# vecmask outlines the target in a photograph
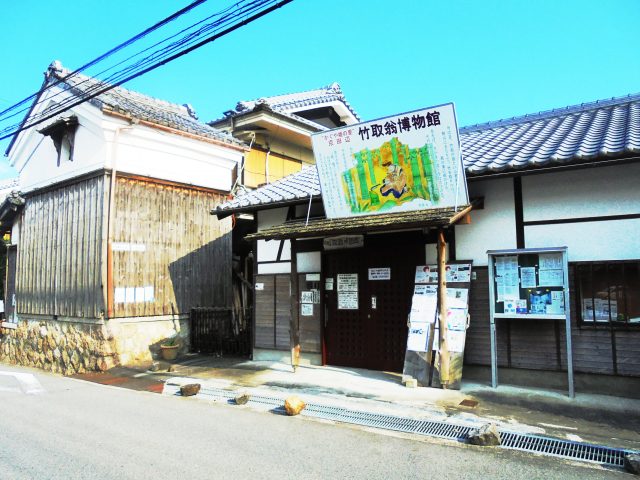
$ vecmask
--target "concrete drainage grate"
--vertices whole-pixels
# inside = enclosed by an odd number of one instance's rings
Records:
[[[301,415],[363,426],[416,434],[465,442],[473,427],[440,421],[424,420],[348,409],[334,406],[308,403]],[[502,448],[517,450],[568,459],[596,463],[611,467],[623,468],[625,454],[635,452],[603,446],[507,431],[500,429]],[[268,407],[276,413],[284,414],[283,399],[269,396],[251,395],[248,405],[261,408]],[[237,392],[215,388],[204,387],[199,394],[218,400],[233,402]],[[175,387],[175,394],[179,394],[179,386],[166,383],[166,387]]]

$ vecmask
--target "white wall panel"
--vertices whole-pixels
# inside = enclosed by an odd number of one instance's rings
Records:
[[[280,262],[278,263],[274,263],[258,264],[258,274],[272,274],[287,273],[291,273],[291,262]]]
[[[474,266],[482,266],[487,265],[487,250],[516,248],[516,236],[513,185],[513,180],[509,178],[502,179],[475,181],[469,183],[469,191],[470,197],[484,197],[484,209],[471,211],[471,224],[465,225],[459,225],[455,226],[456,244],[456,258],[474,261]]]
[[[553,219],[633,214],[640,214],[640,164],[627,164],[615,166],[591,168],[572,171],[543,174],[522,177],[524,218],[524,222]]]
[[[525,227],[525,243],[527,248],[568,246],[569,261],[621,260],[628,259],[640,259],[640,219],[559,224],[529,226]]]

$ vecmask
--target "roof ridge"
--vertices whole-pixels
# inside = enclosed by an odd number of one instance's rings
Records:
[[[460,134],[469,133],[494,128],[508,126],[538,120],[587,111],[610,106],[628,103],[640,100],[640,93],[630,94],[622,96],[608,98],[554,109],[541,111],[536,113],[518,116],[492,121],[474,124],[460,128]]]
[[[266,100],[278,97],[284,97],[322,91],[323,92],[332,92],[344,96],[339,83],[337,82],[332,82],[331,84],[317,88],[310,89],[297,92],[292,92],[256,98],[257,99],[239,101],[238,104],[245,103],[256,103],[262,100]]]
[[[111,92],[121,95],[128,95],[140,97],[140,100],[149,101],[158,104],[173,108],[178,113],[195,119],[196,117],[191,115],[187,106],[179,104],[145,94],[138,91],[128,89],[121,85],[115,85],[99,78],[90,76],[86,74],[78,72],[75,73],[71,70],[63,66],[60,61],[56,60],[49,65],[46,76],[50,77],[52,76],[73,89],[77,86],[67,83],[65,77],[73,73],[73,76],[68,80],[72,80],[75,76],[83,81],[88,80],[102,83],[106,86],[112,86]]]

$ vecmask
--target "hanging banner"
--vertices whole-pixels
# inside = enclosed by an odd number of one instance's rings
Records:
[[[462,163],[456,117],[453,103],[449,103],[318,133],[312,135],[312,144],[322,191],[322,197],[327,218],[337,218],[457,206],[468,203],[466,180]]]

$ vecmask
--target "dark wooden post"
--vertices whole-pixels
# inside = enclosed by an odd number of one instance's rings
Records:
[[[438,234],[438,277],[439,281],[438,286],[439,322],[439,329],[440,333],[439,340],[439,370],[440,382],[445,389],[449,381],[449,369],[450,361],[447,340],[447,294],[446,271],[446,243],[443,229],[439,229]]]
[[[291,363],[294,373],[299,365],[300,350],[299,333],[299,321],[298,317],[299,313],[299,281],[297,267],[297,247],[295,239],[291,239],[291,305],[290,328],[290,337]]]

